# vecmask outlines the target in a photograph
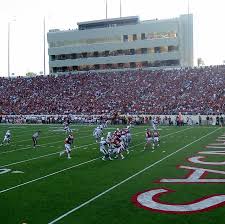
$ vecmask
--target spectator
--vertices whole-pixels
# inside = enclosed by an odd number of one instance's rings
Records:
[[[180,112],[183,114],[217,114],[224,113],[225,107],[225,66],[211,66],[202,68],[188,68],[172,70],[163,70],[153,71],[141,70],[117,72],[107,72],[101,73],[93,72],[89,72],[73,75],[69,74],[56,76],[41,76],[29,78],[20,77],[12,79],[4,78],[0,78],[0,102],[2,113],[8,115],[12,114],[21,115],[31,114],[38,115],[55,115],[59,114],[64,115],[75,114],[82,115],[127,114],[135,115],[142,114],[155,114],[159,115],[166,114],[177,114]]]

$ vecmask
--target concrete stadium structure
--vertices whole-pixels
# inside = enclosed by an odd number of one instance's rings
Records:
[[[50,73],[71,72],[92,70],[131,69],[139,68],[148,69],[180,67],[188,67],[193,66],[193,14],[186,14],[175,18],[159,20],[158,19],[152,20],[140,21],[138,16],[116,18],[84,22],[77,23],[79,29],[61,31],[57,29],[48,31],[47,37],[49,47],[48,51],[49,57],[49,69]]]

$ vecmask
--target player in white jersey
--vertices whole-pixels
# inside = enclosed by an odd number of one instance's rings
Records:
[[[160,136],[158,131],[156,130],[154,130],[153,133],[153,142],[155,143],[153,143],[155,146],[159,147],[159,136]]]
[[[121,143],[124,149],[127,153],[128,154],[129,154],[128,145],[128,143],[125,130],[122,130],[121,135]]]
[[[37,144],[37,141],[39,137],[40,133],[40,131],[35,132],[32,136],[33,146],[35,148]]]
[[[104,126],[105,125],[101,124],[100,123],[99,128],[103,131]]]
[[[102,160],[107,160],[105,159],[114,160],[110,157],[108,149],[106,148],[108,144],[106,140],[105,141],[104,137],[101,137],[101,140],[99,144],[100,144],[100,152],[103,153],[104,157],[103,155]]]
[[[157,130],[157,127],[158,123],[156,119],[157,118],[153,118],[152,120],[152,124],[153,130]]]
[[[101,131],[100,127],[96,127],[98,128],[95,128],[93,132],[93,136],[95,137],[97,143],[98,141],[99,143],[99,140],[102,134],[102,129]]]
[[[2,146],[5,142],[7,145],[10,143],[11,139],[11,134],[10,130],[6,130],[8,131],[6,132],[3,140],[1,144]]]
[[[105,128],[108,128],[108,125],[110,125],[111,121],[109,120],[108,119],[105,123]]]
[[[106,141],[108,145],[108,151],[110,155],[113,155],[115,152],[115,148],[113,142],[113,138],[114,140],[115,135],[110,132],[108,132],[106,139]]]
[[[64,122],[64,129],[67,135],[68,134],[72,132],[72,131],[69,126],[69,123],[68,122]]]
[[[130,126],[126,126],[128,127],[125,129],[128,143],[129,145],[131,142],[131,137]]]
[[[106,141],[108,145],[110,145],[112,138],[111,132],[108,132],[107,134]]]

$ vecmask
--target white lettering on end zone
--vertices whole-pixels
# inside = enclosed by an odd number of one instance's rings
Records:
[[[209,165],[225,165],[225,161],[221,162],[206,162],[201,160],[207,158],[204,156],[194,156],[196,157],[191,157],[187,159],[189,162],[198,164]],[[213,155],[225,155],[225,151],[202,151],[198,152],[198,154]]]
[[[206,145],[206,148],[213,149],[213,148],[218,149],[225,149],[225,145],[223,146],[212,146],[208,145],[207,147]]]
[[[225,146],[225,143],[221,142],[223,143],[214,143],[207,145],[210,146]]]
[[[132,201],[136,206],[149,210],[151,210],[164,213],[191,213],[207,211],[216,207],[217,207],[221,206],[225,204],[225,196],[224,194],[218,195],[213,195],[198,199],[194,201],[188,203],[180,204],[172,204],[161,202],[159,199],[160,195],[172,192],[175,192],[171,190],[164,188],[159,188],[157,189],[152,189],[145,192],[139,193],[135,195],[132,197]]]
[[[215,170],[200,168],[196,167],[182,166],[177,167],[179,168],[183,168],[189,170],[191,170],[191,172],[189,172],[186,178],[180,179],[162,179],[158,182],[163,183],[225,183],[225,179],[205,179],[201,178],[204,176],[204,177],[209,173],[213,173],[225,175],[225,171]]]
[[[11,169],[5,168],[0,168],[0,175],[5,174],[10,172],[13,173],[25,173],[22,171],[17,171],[19,170],[13,171]]]
[[[3,174],[7,173],[11,171],[11,169],[5,168],[0,168],[0,175]]]
[[[164,188],[158,188],[156,189],[151,189],[144,192],[138,193],[132,197],[132,202],[139,207],[149,210],[164,213],[175,213],[179,214],[186,213],[190,213],[207,211],[213,208],[219,207],[225,205],[225,194],[209,195],[207,197],[199,198],[197,200],[186,203],[175,204],[173,203],[163,202],[159,200],[161,195],[169,193],[174,191]],[[225,183],[225,179],[221,179],[217,178],[213,179],[205,179],[208,173],[225,175],[225,171],[186,166],[179,166],[178,168],[189,170],[188,174],[184,177],[179,179],[177,178],[172,179],[164,178],[157,182],[162,183],[221,183]],[[206,162],[207,155],[225,155],[225,150],[223,151],[202,151],[197,154],[203,154],[203,156],[195,156],[188,158],[188,161],[193,163],[207,165],[225,165],[225,161],[219,162]],[[213,143],[205,147],[208,148],[221,150],[225,149],[225,144],[220,142],[221,143]],[[220,136],[218,139],[222,139]]]
[[[198,154],[202,154],[211,155],[225,155],[225,151],[201,151],[199,152],[198,153]]]
[[[225,165],[225,161],[221,162],[211,162],[201,161],[207,157],[205,156],[194,156],[196,157],[192,157],[188,158],[188,161],[192,163],[206,165],[219,165],[217,166]]]

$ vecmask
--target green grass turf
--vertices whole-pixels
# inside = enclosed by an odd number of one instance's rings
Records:
[[[0,125],[0,134],[3,138],[5,130],[10,129],[12,133],[12,143],[8,146],[0,146],[0,166],[15,171],[21,171],[25,173],[14,174],[10,172],[0,175],[0,223],[17,224],[25,223],[30,224],[42,224],[49,223],[58,217],[105,191],[148,166],[160,160],[175,151],[189,144],[191,144],[187,147],[142,173],[106,193],[55,223],[72,224],[102,224],[109,223],[118,224],[137,223],[146,224],[155,223],[159,224],[166,223],[188,224],[199,223],[221,223],[225,210],[225,206],[206,212],[191,214],[164,214],[146,210],[136,207],[131,201],[131,197],[138,192],[153,188],[165,187],[177,191],[160,197],[162,201],[173,203],[185,203],[208,195],[225,193],[224,184],[186,184],[154,183],[161,178],[181,178],[188,172],[183,169],[177,169],[176,165],[182,165],[202,167],[212,169],[224,170],[224,166],[195,165],[188,162],[185,158],[196,155],[198,151],[207,150],[203,147],[214,142],[216,138],[225,132],[225,128],[211,127],[161,127],[161,147],[153,152],[149,150],[143,151],[145,140],[144,133],[147,126],[133,126],[132,135],[131,154],[125,155],[125,160],[104,161],[95,158],[100,157],[99,147],[92,137],[93,126],[72,126],[75,134],[75,144],[76,148],[72,153],[72,159],[68,160],[64,157],[59,157],[58,151],[63,150],[65,133],[59,130],[63,126],[55,125]],[[31,135],[37,130],[42,130],[39,142],[40,146],[36,149],[32,148]],[[224,161],[223,156],[209,156],[208,161]],[[209,178],[223,178],[223,175],[209,175]],[[104,132],[116,130],[116,126],[111,126]],[[72,166],[91,160],[91,162],[75,167]],[[214,131],[215,132],[198,141],[198,139]],[[56,175],[46,176],[54,173]]]

